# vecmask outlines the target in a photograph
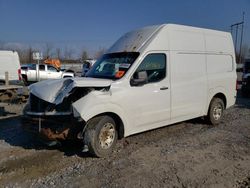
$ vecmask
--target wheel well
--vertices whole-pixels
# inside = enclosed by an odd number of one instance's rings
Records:
[[[22,78],[27,80],[27,75],[23,74],[21,74]]]
[[[220,98],[223,102],[226,109],[227,103],[226,98],[224,94],[222,93],[218,93],[211,99],[216,98]]]
[[[96,116],[94,117],[106,115],[112,117],[116,124],[118,132],[118,139],[122,139],[124,136],[124,125],[120,117],[116,114],[112,112],[105,112],[107,113],[103,113]]]
[[[74,73],[75,73],[75,71],[70,69],[66,70],[65,71],[65,72]]]
[[[25,86],[26,85],[27,87],[28,83],[28,79],[27,75],[23,74],[21,74],[22,80]]]

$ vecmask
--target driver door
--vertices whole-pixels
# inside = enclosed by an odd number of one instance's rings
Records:
[[[59,72],[55,67],[48,65],[47,67],[47,71],[48,79],[60,79],[62,74],[60,70]]]
[[[140,85],[131,85],[131,80],[127,98],[128,97],[130,99],[130,103],[127,107],[130,118],[132,121],[131,129],[133,129],[137,132],[147,130],[166,125],[170,120],[170,92],[169,73],[167,63],[167,58],[168,56],[166,52],[154,52],[146,55],[130,79],[134,79],[138,73],[142,71],[146,71],[147,75],[147,83]]]

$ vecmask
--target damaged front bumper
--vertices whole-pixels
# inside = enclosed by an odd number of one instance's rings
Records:
[[[77,134],[81,131],[85,124],[83,120],[73,117],[73,114],[70,101],[66,101],[62,104],[57,105],[48,102],[37,97],[31,93],[29,97],[29,102],[26,106],[23,111],[22,124],[24,129],[30,132],[38,133],[40,137],[47,141],[56,141],[69,139],[73,139],[77,138]]]
[[[64,116],[59,115],[49,116],[39,115],[32,113],[34,115],[24,115],[22,118],[22,125],[24,129],[25,130],[29,132],[37,134],[45,141],[58,141],[72,139],[81,139],[81,134],[83,129],[85,125],[85,121],[80,121],[72,116],[73,115],[62,115]]]
[[[109,90],[111,82],[110,80],[106,80],[90,78],[77,78],[73,79],[51,80],[39,82],[30,86],[29,89],[30,90],[29,101],[26,107],[24,108],[22,121],[23,127],[29,131],[37,133],[44,138],[51,141],[82,138],[83,136],[84,130],[86,123],[81,117],[76,110],[73,110],[72,104],[94,91],[99,91],[103,92]]]

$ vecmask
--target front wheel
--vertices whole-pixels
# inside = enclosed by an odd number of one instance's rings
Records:
[[[110,116],[100,116],[92,119],[87,123],[87,127],[86,131],[84,135],[84,141],[87,146],[88,146],[89,152],[95,156],[100,157],[104,157],[109,155],[112,151],[116,143],[118,136],[118,135],[115,122]]]
[[[210,104],[209,110],[208,113],[207,118],[210,124],[215,125],[219,124],[220,121],[222,117],[224,110],[225,106],[224,108],[224,101],[223,103],[222,99],[218,98],[213,98]]]

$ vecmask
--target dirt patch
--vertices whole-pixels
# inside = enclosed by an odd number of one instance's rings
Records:
[[[247,177],[242,180],[237,181],[237,186],[235,187],[243,188],[250,187],[250,176],[248,177]]]

